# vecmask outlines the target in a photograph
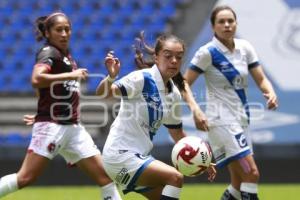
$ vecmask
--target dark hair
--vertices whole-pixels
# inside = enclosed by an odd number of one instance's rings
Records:
[[[171,34],[163,34],[157,38],[154,48],[150,47],[145,41],[144,36],[144,31],[141,31],[139,37],[136,38],[136,42],[134,46],[135,52],[135,63],[138,69],[151,68],[155,63],[153,60],[145,60],[144,57],[143,52],[145,52],[149,55],[153,56],[153,54],[158,55],[159,51],[162,50],[164,43],[168,40],[172,40],[178,42],[183,45],[182,46],[185,51],[185,45],[183,41],[184,40],[179,39],[178,37]],[[172,79],[180,91],[185,91],[184,80],[184,79],[180,71],[177,75],[172,78]]]
[[[37,41],[41,41],[46,38],[46,34],[45,36],[46,30],[49,31],[50,29],[55,23],[58,16],[62,16],[66,18],[71,26],[71,23],[69,19],[64,13],[60,12],[55,12],[47,16],[43,16],[39,17],[35,20],[36,38]]]
[[[155,45],[154,51],[155,55],[158,55],[159,51],[162,50],[163,47],[165,42],[168,40],[172,40],[178,42],[182,45],[184,52],[185,50],[185,45],[183,41],[184,40],[179,39],[177,36],[170,34],[163,34],[157,38]]]
[[[230,7],[226,5],[222,5],[224,6],[218,6],[214,8],[211,14],[210,20],[211,24],[212,25],[214,26],[216,18],[216,16],[220,11],[227,10],[231,11],[233,14],[235,19],[237,19],[237,17],[235,11]]]

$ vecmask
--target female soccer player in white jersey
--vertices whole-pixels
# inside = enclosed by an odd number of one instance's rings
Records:
[[[249,107],[247,103],[246,91],[247,87],[247,77],[249,72],[267,100],[267,105],[269,109],[274,109],[278,106],[276,95],[271,84],[265,75],[259,62],[255,51],[251,45],[245,40],[234,38],[237,26],[236,15],[234,11],[228,6],[219,6],[214,9],[211,16],[211,22],[214,33],[212,41],[200,48],[195,54],[191,62],[191,66],[186,72],[184,76],[189,85],[192,85],[199,75],[203,73],[205,77],[207,90],[207,96],[206,117],[194,100],[189,102],[191,110],[194,112],[194,117],[196,125],[199,129],[209,132],[208,136],[218,167],[227,166],[231,177],[231,183],[220,199],[224,200],[245,199],[258,200],[257,191],[257,185],[259,178],[259,172],[253,157],[252,146],[248,133],[249,117]]]
[[[155,48],[155,65],[150,68],[135,71],[113,83],[113,81],[119,72],[120,66],[119,60],[110,52],[106,58],[106,66],[109,74],[107,78],[103,79],[98,86],[96,93],[104,98],[115,96],[122,96],[121,106],[117,117],[112,125],[103,150],[104,167],[108,175],[123,188],[124,193],[132,191],[139,192],[149,199],[176,200],[179,196],[183,182],[183,175],[176,170],[175,168],[153,158],[150,154],[153,145],[152,140],[158,128],[163,124],[167,127],[173,139],[177,141],[185,136],[182,127],[179,102],[181,98],[180,93],[171,78],[178,74],[182,63],[182,59],[185,51],[183,42],[175,36],[169,35],[162,35],[157,40]],[[209,171],[209,178],[213,179],[215,175],[214,169]]]

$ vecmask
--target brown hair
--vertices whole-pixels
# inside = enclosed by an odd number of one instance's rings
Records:
[[[173,40],[182,44],[183,50],[185,50],[185,45],[183,41],[184,40],[179,39],[178,37],[171,34],[163,34],[157,38],[154,48],[149,46],[145,41],[144,36],[144,31],[141,31],[139,36],[136,40],[136,44],[134,45],[135,53],[135,63],[138,69],[151,68],[155,63],[153,60],[145,60],[144,57],[143,52],[147,53],[147,54],[152,56],[154,55],[158,55],[159,51],[163,49],[163,47],[164,43],[168,40]],[[180,91],[185,91],[184,83],[184,79],[180,71],[177,75],[172,78],[172,79]]]
[[[46,30],[49,31],[50,29],[55,23],[58,16],[62,16],[66,18],[71,26],[71,23],[69,19],[64,13],[60,12],[55,12],[47,16],[43,16],[39,17],[35,20],[36,38],[37,41],[41,41],[44,39],[46,39],[46,34],[45,36]]]
[[[214,8],[211,14],[210,21],[212,26],[216,25],[215,24],[216,16],[220,11],[227,10],[231,11],[233,14],[236,21],[237,17],[235,11],[230,7],[226,5],[222,5],[224,6],[218,6]]]

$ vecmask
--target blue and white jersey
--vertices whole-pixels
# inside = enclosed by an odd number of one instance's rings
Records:
[[[257,54],[250,43],[241,39],[234,39],[235,47],[234,51],[230,52],[228,48],[223,45],[215,36],[212,41],[201,47],[195,54],[191,62],[191,66],[190,68],[198,72],[204,72],[206,84],[206,99],[207,97],[206,113],[210,126],[214,126],[238,124],[244,126],[248,125],[250,115],[246,91],[248,84],[248,73],[250,69],[259,65]]]
[[[182,127],[181,116],[181,107],[179,103],[181,100],[181,96],[178,89],[170,79],[169,84],[169,93],[166,89],[162,78],[157,66],[154,65],[152,68],[135,71],[124,77],[115,83],[120,89],[122,93],[122,97],[120,109],[118,115],[112,125],[102,153],[106,155],[113,155],[121,151],[130,151],[144,155],[148,155],[153,147],[152,139],[162,123],[169,128],[178,128]]]

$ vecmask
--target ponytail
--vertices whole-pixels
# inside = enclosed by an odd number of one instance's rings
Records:
[[[35,22],[35,33],[36,37],[35,37],[38,42],[43,40],[45,37],[46,28],[45,26],[45,22],[47,18],[47,16],[44,16],[37,18]]]
[[[38,41],[38,42],[43,40],[46,39],[46,31],[51,29],[50,28],[55,24],[56,18],[57,16],[61,16],[65,17],[68,21],[71,26],[71,23],[67,16],[64,13],[60,12],[55,12],[47,16],[43,16],[39,17],[35,20],[35,29],[36,41]]]

